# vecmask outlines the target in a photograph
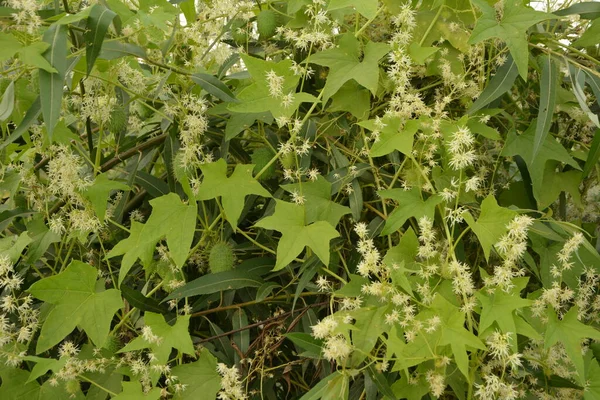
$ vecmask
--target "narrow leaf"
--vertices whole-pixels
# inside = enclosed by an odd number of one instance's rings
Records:
[[[100,53],[101,48],[108,29],[111,23],[117,14],[105,7],[99,4],[95,4],[91,9],[87,21],[87,29],[85,34],[86,48],[87,72],[88,76],[94,65],[96,59]]]
[[[160,304],[157,300],[145,296],[139,291],[131,288],[125,285],[121,285],[120,289],[123,297],[130,305],[138,309],[138,310],[152,312],[161,314],[165,314],[167,310],[160,306]]]
[[[468,114],[472,114],[481,109],[504,94],[512,87],[514,82],[519,74],[517,66],[512,57],[509,57],[507,61],[498,69],[494,77],[490,81],[487,87],[483,91],[479,97],[468,110]]]
[[[598,161],[600,157],[600,129],[597,129],[594,134],[594,136],[583,171],[582,176],[583,180],[591,171],[594,167]]]
[[[536,157],[540,149],[542,144],[545,140],[551,126],[553,113],[556,100],[557,86],[559,70],[557,65],[549,55],[541,55],[542,72],[540,86],[540,102],[538,112],[538,122],[536,126],[534,145],[532,155],[532,163]]]
[[[192,81],[193,81],[200,86],[209,93],[214,96],[225,102],[238,102],[234,95],[226,85],[213,75],[202,73],[198,73],[191,76]]]
[[[41,109],[50,139],[60,116],[61,106],[63,94],[63,88],[67,67],[67,27],[63,25],[54,25],[47,30],[43,38],[45,42],[50,43],[49,49],[44,53],[44,57],[57,72],[52,73],[42,69],[39,72]]]
[[[226,290],[238,289],[246,287],[259,287],[263,284],[263,280],[259,276],[248,274],[246,270],[235,269],[233,270],[210,274],[205,275],[188,283],[182,287],[177,289],[170,294],[165,300],[177,299],[199,295],[215,293]]]
[[[14,108],[15,93],[14,86],[14,81],[11,82],[6,89],[4,93],[0,102],[0,121],[4,121],[8,119],[12,113]]]
[[[554,14],[560,16],[564,16],[576,14],[579,14],[580,18],[587,19],[595,19],[600,17],[600,2],[583,2],[581,3],[574,4],[567,8],[560,10],[554,12]]]

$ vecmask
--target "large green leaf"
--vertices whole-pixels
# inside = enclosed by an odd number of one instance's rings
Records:
[[[200,352],[197,360],[191,363],[176,366],[172,370],[172,374],[178,377],[180,383],[186,385],[186,390],[174,397],[175,399],[188,400],[192,400],[197,399],[200,394],[204,398],[211,399],[215,398],[217,393],[221,388],[221,377],[217,371],[217,362],[214,356],[204,347]]]
[[[493,38],[498,38],[505,42],[517,66],[519,73],[525,81],[527,78],[527,71],[529,56],[527,33],[528,28],[539,22],[557,17],[551,14],[533,10],[532,8],[523,6],[523,3],[519,0],[510,0],[502,2],[503,8],[502,17],[498,20],[496,9],[488,4],[485,0],[473,0],[473,2],[481,10],[483,14],[477,21],[477,23],[471,34],[469,41],[472,44]]]
[[[256,223],[256,227],[261,227],[267,229],[274,229],[282,233],[282,237],[279,241],[277,248],[277,261],[274,270],[282,269],[288,265],[307,247],[311,248],[318,257],[327,267],[329,263],[330,256],[329,241],[340,235],[330,223],[323,221],[319,221],[306,225],[305,222],[305,206],[297,205],[279,200],[276,200],[275,212],[273,215],[266,217]]]
[[[518,75],[518,70],[517,65],[513,59],[511,57],[497,70],[496,74],[492,77],[487,85],[474,103],[467,111],[468,114],[473,114],[501,96],[511,89]]]
[[[548,134],[552,121],[556,99],[556,95],[558,83],[559,68],[551,56],[544,55],[540,57],[542,67],[542,71],[540,85],[540,102],[538,110],[538,117],[535,134],[534,145],[532,152],[532,163],[536,157]]]
[[[330,11],[337,10],[342,8],[351,7],[355,9],[359,13],[368,19],[374,18],[377,14],[378,3],[377,0],[331,0],[328,5],[328,10]]]
[[[197,73],[191,76],[192,81],[193,81],[204,89],[208,93],[225,102],[237,102],[235,96],[227,86],[216,77],[212,75],[203,73]]]
[[[185,297],[215,293],[222,291],[239,289],[247,287],[258,287],[262,285],[263,281],[258,274],[254,274],[245,269],[234,269],[232,270],[208,274],[196,279],[173,291],[165,300],[174,299],[179,299]]]
[[[100,53],[107,32],[110,25],[117,14],[100,4],[96,4],[91,7],[87,21],[87,27],[85,35],[86,47],[87,76],[91,72],[94,66],[96,59]]]
[[[432,196],[425,200],[423,200],[420,190],[415,188],[408,191],[401,189],[393,189],[383,190],[378,192],[381,198],[388,199],[392,199],[398,202],[398,205],[387,218],[382,235],[388,235],[393,233],[402,227],[407,220],[412,217],[416,219],[426,216],[433,220],[436,205],[442,202],[442,198],[436,195]]]
[[[501,237],[507,232],[507,226],[517,214],[515,211],[505,208],[499,206],[494,196],[490,195],[481,202],[481,213],[476,222],[469,212],[462,214],[465,220],[473,232],[476,234],[483,249],[486,260],[488,260],[492,246],[498,242]]]
[[[590,338],[596,340],[600,340],[600,331],[591,326],[586,325],[580,322],[577,317],[578,311],[578,307],[573,307],[559,320],[555,312],[549,308],[547,313],[548,319],[548,323],[545,336],[545,349],[557,343],[561,343],[564,347],[578,374],[578,383],[585,384],[585,372],[581,341]]]
[[[93,267],[80,261],[72,261],[65,270],[57,275],[42,279],[36,282],[29,288],[29,292],[35,297],[54,306],[44,321],[35,352],[40,353],[54,346],[62,340],[78,326],[85,331],[88,336],[97,347],[102,347],[107,339],[110,326],[114,313],[124,306],[119,291],[115,289],[105,290],[97,284],[98,271]]]
[[[135,350],[150,349],[156,358],[155,363],[163,365],[168,362],[171,349],[174,348],[186,354],[190,355],[194,355],[194,347],[188,330],[190,315],[179,316],[174,325],[169,325],[165,320],[162,314],[158,314],[150,312],[145,312],[144,317],[145,325],[149,327],[151,331],[158,339],[149,341],[150,337],[139,336],[130,342],[123,348],[119,350],[119,354]]]
[[[126,191],[131,189],[123,183],[108,179],[107,173],[103,173],[96,176],[92,185],[88,187],[83,194],[92,204],[96,214],[101,221],[104,221],[105,217],[108,199],[111,192],[117,190],[121,190]]]
[[[309,62],[329,67],[330,71],[325,84],[323,97],[325,102],[340,89],[345,82],[353,79],[361,85],[370,90],[373,95],[376,95],[379,78],[379,60],[391,50],[388,44],[376,42],[368,42],[364,49],[364,57],[360,60],[361,49],[358,41],[353,34],[343,34],[339,40],[338,47],[319,52],[310,56]]]
[[[305,198],[305,222],[308,224],[318,221],[326,221],[335,227],[339,222],[343,215],[349,214],[351,212],[349,208],[341,205],[331,200],[332,190],[332,184],[320,175],[317,180],[313,182],[305,182],[294,184],[280,185],[283,189],[291,193],[295,192]]]
[[[224,159],[220,159],[212,163],[203,164],[201,168],[203,175],[203,181],[198,190],[196,200],[206,200],[220,197],[227,220],[234,228],[237,228],[237,223],[244,206],[245,197],[251,194],[259,195],[265,197],[270,197],[270,193],[260,185],[260,184],[252,175],[254,165],[238,164],[232,174],[228,178],[227,173],[227,165]]]
[[[190,205],[182,203],[178,195],[171,193],[149,201],[153,208],[152,213],[146,224],[132,223],[130,236],[117,244],[108,254],[107,258],[124,255],[119,273],[119,286],[135,262],[139,258],[146,267],[150,264],[155,246],[161,238],[165,237],[172,258],[177,267],[182,267],[187,257],[194,235],[196,223],[197,207],[195,203]]]
[[[63,93],[63,89],[67,68],[67,27],[63,25],[54,25],[48,29],[44,35],[44,41],[50,44],[49,49],[44,53],[44,57],[55,70],[55,72],[50,72],[41,68],[39,74],[41,107],[48,135],[51,137],[55,126],[60,116]]]
[[[371,157],[380,157],[391,153],[396,150],[406,155],[411,155],[415,133],[419,130],[420,124],[418,120],[409,120],[404,123],[400,118],[395,117],[393,118],[382,120],[385,126],[379,130],[376,120],[363,121],[357,124],[372,131],[380,131],[378,140],[373,143],[370,150]]]

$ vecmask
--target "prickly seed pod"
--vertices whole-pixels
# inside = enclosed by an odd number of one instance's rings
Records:
[[[228,271],[232,269],[234,265],[235,257],[233,253],[233,250],[230,245],[224,242],[216,242],[211,249],[209,256],[209,265],[211,273],[214,273]]]
[[[275,35],[278,23],[277,18],[277,14],[273,11],[268,9],[260,12],[257,17],[257,28],[261,39],[267,39]]]

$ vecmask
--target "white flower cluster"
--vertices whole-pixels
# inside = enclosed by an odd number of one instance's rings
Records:
[[[221,377],[221,390],[216,397],[220,400],[247,400],[238,370],[235,366],[229,368],[223,363],[219,363],[217,366],[217,370]]]

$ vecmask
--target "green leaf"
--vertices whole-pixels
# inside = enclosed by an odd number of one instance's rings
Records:
[[[35,297],[54,306],[44,321],[37,344],[36,350],[38,354],[51,348],[62,340],[78,326],[83,330],[97,347],[102,347],[107,339],[111,322],[115,312],[124,307],[119,291],[115,289],[105,290],[97,284],[97,270],[93,267],[80,261],[72,261],[64,271],[56,275],[37,281],[29,288],[29,292]]]
[[[509,57],[503,65],[497,70],[495,75],[491,79],[486,87],[473,104],[467,111],[468,114],[472,114],[481,109],[504,94],[511,89],[518,75],[518,69],[516,64],[512,57]]]
[[[328,5],[328,11],[338,10],[343,8],[350,7],[354,8],[358,13],[362,15],[369,20],[373,18],[377,15],[377,10],[378,4],[377,0],[331,0]]]
[[[57,30],[62,30],[63,28],[56,26],[50,28],[44,35],[44,42],[36,42],[26,47],[22,47],[18,52],[20,60],[27,65],[35,67],[50,73],[57,73],[57,71],[49,61],[43,55],[52,45],[46,41],[46,36],[48,31],[56,29]]]
[[[573,160],[565,148],[550,135],[548,135],[542,144],[536,158],[532,161],[532,153],[535,137],[535,132],[537,121],[534,119],[527,130],[522,135],[516,135],[515,131],[510,131],[506,140],[504,148],[501,154],[504,156],[511,156],[520,155],[525,161],[533,186],[533,193],[538,202],[547,194],[549,186],[548,177],[554,174],[554,170],[548,171],[552,174],[545,173],[547,167],[551,167],[552,163],[546,165],[549,160],[556,160],[572,166],[572,167],[579,170],[579,165]],[[555,189],[560,189],[560,186]]]
[[[384,43],[368,42],[364,49],[364,57],[360,60],[360,44],[353,34],[348,33],[341,36],[337,47],[332,49],[325,50],[311,55],[309,61],[316,64],[326,66],[330,68],[324,89],[324,103],[339,90],[345,82],[353,79],[364,87],[370,90],[373,95],[376,95],[379,79],[379,60],[387,54],[390,50],[390,46]]]
[[[237,164],[234,171],[231,176],[227,177],[227,165],[224,159],[219,159],[218,161],[211,163],[204,164],[200,167],[203,174],[203,181],[198,190],[197,200],[206,200],[221,197],[226,219],[234,229],[237,228],[237,223],[243,209],[245,197],[251,194],[259,195],[265,197],[271,197],[270,193],[260,185],[258,181],[252,177],[252,172],[255,165],[249,164]]]
[[[302,252],[305,247],[311,248],[325,266],[329,265],[330,254],[329,243],[331,239],[339,236],[339,234],[332,225],[324,221],[318,221],[311,224],[305,225],[305,207],[276,199],[275,213],[257,222],[255,226],[267,229],[273,229],[282,233],[282,237],[279,241],[277,248],[277,261],[274,270],[280,270],[288,265]]]
[[[367,119],[371,108],[371,103],[370,99],[371,95],[369,91],[361,86],[356,81],[352,80],[347,82],[331,97],[332,102],[328,109],[329,112],[342,111],[350,112],[357,120]]]
[[[586,75],[582,69],[576,68],[570,65],[569,74],[569,78],[571,82],[573,88],[573,92],[581,108],[595,125],[600,129],[600,121],[598,115],[597,115],[591,111],[587,104],[587,98],[584,89],[585,80]]]
[[[477,223],[468,211],[462,215],[471,229],[477,236],[484,251],[486,260],[489,260],[489,256],[492,246],[497,243],[501,236],[505,234],[507,230],[507,226],[517,214],[515,211],[499,206],[493,195],[490,195],[481,202],[481,213],[477,221]]]
[[[497,323],[502,332],[510,332],[517,333],[515,311],[521,308],[530,306],[534,301],[521,298],[518,290],[514,290],[509,293],[504,292],[503,290],[497,289],[492,293],[487,292],[487,288],[483,288],[475,294],[483,306],[480,314],[479,331],[480,335],[495,322]],[[516,345],[516,339],[512,343]]]
[[[119,273],[119,286],[135,262],[139,258],[146,267],[150,264],[156,243],[165,236],[171,257],[178,267],[182,267],[187,258],[193,239],[195,230],[197,209],[196,203],[190,205],[182,203],[178,195],[170,193],[164,196],[151,200],[150,203],[153,209],[152,213],[146,224],[132,223],[130,236],[117,244],[108,254],[107,258],[124,255]]]
[[[408,48],[408,52],[410,56],[416,64],[420,65],[424,65],[426,60],[441,49],[437,47],[425,47],[420,45],[416,42],[412,42]]]
[[[221,388],[221,377],[217,371],[217,360],[206,348],[202,348],[196,362],[175,366],[172,370],[172,374],[178,377],[180,383],[186,385],[186,390],[179,394],[175,395],[174,399],[189,400],[197,399],[200,394],[203,398],[210,399],[214,399]]]
[[[151,389],[147,392],[143,392],[141,383],[138,381],[123,381],[122,384],[123,390],[116,396],[111,398],[114,400],[136,400],[140,399],[145,400],[159,400],[161,397],[161,389],[156,387]]]
[[[56,373],[65,365],[67,361],[66,356],[58,360],[50,358],[45,358],[33,356],[26,356],[23,360],[35,362],[36,364],[32,369],[26,383],[34,381],[41,376],[45,374],[50,370]]]
[[[259,287],[263,284],[263,280],[256,274],[253,274],[244,269],[237,268],[232,270],[208,274],[196,279],[173,291],[165,300],[173,299],[177,299],[199,295],[209,294],[227,290],[234,290],[247,287]]]
[[[575,46],[588,47],[597,45],[600,41],[599,36],[600,38],[600,18],[596,18],[591,24],[583,33],[573,44]]]
[[[128,302],[130,306],[137,308],[137,309],[145,312],[148,311],[156,313],[164,314],[167,310],[160,306],[159,302],[153,298],[144,296],[140,291],[133,289],[125,285],[121,285],[120,289],[123,297]]]
[[[365,307],[355,310],[351,314],[355,321],[351,328],[352,334],[352,344],[355,349],[352,353],[350,362],[350,366],[357,367],[363,362],[374,347],[378,340],[380,335],[386,331],[385,319],[384,317],[389,307],[386,305],[381,307]]]
[[[600,17],[600,3],[596,2],[584,2],[580,3],[576,3],[566,8],[561,10],[557,10],[554,14],[560,16],[564,16],[576,14],[579,14],[580,18],[585,19],[595,19]]]
[[[378,192],[381,198],[386,199],[392,199],[398,202],[398,206],[391,213],[386,221],[385,225],[381,234],[388,235],[395,232],[402,227],[407,220],[412,217],[416,219],[426,216],[433,220],[436,205],[442,202],[442,198],[438,196],[432,196],[425,200],[422,199],[421,190],[414,188],[408,191],[401,189],[394,189],[382,190]]]
[[[10,144],[19,139],[37,119],[41,113],[41,108],[40,97],[38,97],[30,107],[27,112],[22,121],[12,133],[0,143],[0,151]]]
[[[144,315],[145,326],[150,327],[152,334],[161,339],[150,342],[142,336],[139,336],[130,342],[123,348],[118,351],[118,353],[123,353],[136,350],[150,349],[156,358],[155,363],[160,365],[164,365],[168,362],[171,349],[174,348],[186,354],[190,355],[194,355],[194,347],[188,330],[190,315],[178,316],[174,325],[169,325],[165,320],[162,314],[158,314],[147,311]]]
[[[95,4],[91,9],[87,21],[87,28],[85,34],[86,47],[87,75],[91,72],[94,66],[96,59],[100,53],[101,48],[107,32],[110,25],[117,14],[100,4]]]
[[[281,185],[281,188],[291,193],[295,192],[305,197],[305,223],[308,224],[318,221],[326,221],[334,227],[338,224],[343,215],[349,214],[351,212],[349,208],[341,205],[331,200],[332,188],[332,184],[320,175],[317,180],[313,182],[305,182],[294,184]]]
[[[40,97],[42,112],[48,134],[50,139],[60,116],[63,93],[63,89],[67,68],[67,27],[63,25],[54,25],[46,31],[43,38],[45,42],[49,43],[50,47],[44,54],[45,60],[53,67],[54,71],[49,71],[42,68],[39,73],[40,89]]]
[[[503,2],[504,6],[501,19],[497,19],[496,9],[488,4],[485,0],[473,0],[473,2],[481,10],[483,14],[478,20],[469,40],[470,45],[492,38],[498,38],[504,41],[517,65],[519,73],[524,80],[527,80],[527,71],[529,55],[527,35],[527,31],[529,27],[542,21],[558,17],[551,14],[533,10],[532,8],[523,6],[521,0],[511,0]]]
[[[203,89],[210,94],[221,100],[225,102],[237,102],[235,96],[226,85],[213,75],[202,73],[197,73],[191,76],[192,81],[199,85]]]
[[[322,351],[323,341],[319,339],[314,338],[311,334],[300,332],[293,332],[282,335],[286,338],[290,340],[297,346],[302,349],[307,351],[312,354],[320,356]]]
[[[302,102],[316,102],[317,98],[307,93],[296,93],[296,88],[301,77],[294,74],[291,68],[293,64],[291,60],[284,60],[277,63],[270,61],[266,61],[246,55],[240,55],[252,78],[253,82],[237,94],[238,103],[228,104],[228,110],[239,113],[260,113],[268,111],[276,118],[281,117],[290,117],[296,110]],[[286,105],[283,103],[281,97],[272,96],[269,90],[267,75],[273,73],[282,79],[281,90],[282,95],[292,95],[293,99],[290,104]]]
[[[582,352],[581,341],[588,338],[600,340],[600,331],[592,327],[579,322],[577,318],[578,308],[575,306],[568,311],[560,321],[556,314],[552,309],[548,308],[548,324],[546,330],[544,345],[546,349],[557,343],[562,343],[568,356],[573,363],[578,374],[578,382],[584,385],[585,379],[584,362]]]
[[[594,134],[594,136],[582,174],[582,179],[586,177],[590,173],[597,163],[600,158],[600,129],[597,129]]]
[[[434,300],[431,305],[432,310],[436,310],[435,314],[441,317],[442,321],[441,328],[441,338],[438,345],[450,345],[453,356],[459,369],[468,380],[469,374],[467,348],[486,350],[486,348],[482,341],[464,327],[465,321],[465,314],[457,307],[448,302],[442,295],[436,294]]]
[[[3,62],[15,56],[15,55],[23,46],[17,39],[15,36],[10,33],[0,32],[0,62]]]
[[[37,381],[28,381],[29,372],[24,370],[15,368],[2,366],[0,369],[0,377],[2,381],[0,388],[0,398],[3,400],[18,400],[27,399],[35,400],[58,399],[65,399],[82,400],[86,398],[78,388],[74,393],[67,393],[65,385],[51,386],[47,380],[41,387]]]
[[[27,251],[27,260],[29,263],[33,263],[41,258],[52,243],[60,242],[61,236],[47,228],[42,216],[38,218],[34,218],[29,222],[27,224],[27,231],[32,240]]]
[[[534,145],[532,152],[532,162],[534,161],[538,153],[548,134],[552,121],[556,99],[556,93],[558,80],[559,70],[558,66],[551,56],[547,55],[541,55],[542,71],[540,85],[540,102],[538,110],[538,116],[535,134]]]
[[[2,99],[0,102],[0,121],[6,121],[11,115],[13,111],[15,103],[15,98],[14,81],[11,81],[5,90],[3,94]]]
[[[341,376],[341,374],[336,371],[320,381],[299,399],[301,400],[318,400],[322,398],[322,397],[330,387],[334,386],[336,381],[333,379]]]
[[[105,172],[96,176],[92,185],[88,187],[83,194],[92,204],[96,214],[101,221],[105,221],[106,208],[110,193],[115,190],[124,190],[122,191],[130,190],[129,186],[120,182],[109,180],[108,176]]]
[[[405,122],[397,116],[389,119],[384,119],[385,126],[380,130],[375,120],[363,121],[357,124],[372,131],[380,131],[379,139],[374,142],[370,150],[371,157],[380,157],[392,153],[395,149],[406,155],[411,155],[415,133],[419,130],[420,124],[419,120],[409,120]]]

